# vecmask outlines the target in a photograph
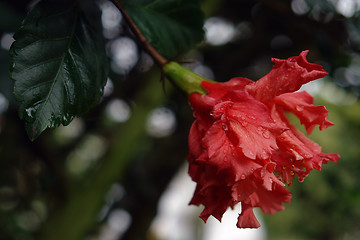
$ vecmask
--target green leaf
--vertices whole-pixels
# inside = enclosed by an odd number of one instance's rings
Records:
[[[74,117],[82,115],[92,106],[97,103],[102,94],[107,77],[107,61],[100,31],[95,33],[86,16],[73,1],[53,1],[49,0],[40,2],[28,15],[14,36],[15,40],[10,50],[11,61],[10,72],[11,78],[15,80],[14,93],[16,100],[20,102],[19,116],[26,121],[26,127],[29,137],[33,140],[48,127],[57,127],[61,124],[68,125]],[[88,1],[89,5],[93,1]]]
[[[152,46],[164,56],[170,59],[193,48],[195,44],[203,40],[204,33],[203,28],[203,13],[201,12],[200,5],[198,0],[124,0],[123,3],[125,9],[142,33]]]

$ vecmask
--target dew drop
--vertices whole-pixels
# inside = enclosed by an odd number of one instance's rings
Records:
[[[244,127],[245,127],[249,124],[247,123],[249,122],[243,121],[239,123]]]
[[[73,118],[70,114],[66,113],[67,114],[63,115],[63,119],[62,124],[65,126],[69,125],[70,123],[73,119]]]
[[[228,158],[226,157],[224,157],[223,161],[226,162],[228,161]]]
[[[228,131],[229,129],[227,124],[226,123],[222,123],[222,128],[224,131]]]
[[[273,180],[274,179],[270,178],[269,179],[270,184],[273,184]]]
[[[220,117],[221,115],[222,114],[216,111],[211,111],[210,113],[210,117],[211,116],[216,119]]]
[[[269,155],[267,151],[263,150],[261,156],[264,160],[265,159],[269,158]]]
[[[240,179],[243,180],[247,177],[246,176],[245,174],[241,174]]]
[[[26,115],[25,115],[27,120],[33,121],[34,119],[34,115],[36,111],[36,109],[31,107],[29,108],[27,108],[25,109]]]
[[[270,132],[267,130],[263,132],[262,135],[264,138],[269,139],[270,137]]]
[[[296,110],[299,111],[303,111],[304,110],[304,106],[302,105],[298,105],[297,107],[296,105]]]
[[[254,152],[250,151],[249,150],[248,155],[249,157],[255,159],[255,155],[256,156]]]
[[[50,124],[47,126],[51,128],[55,128],[59,127],[60,123],[60,119],[56,117],[55,116],[53,113],[50,119]]]
[[[260,126],[256,129],[260,132],[263,132],[264,131],[263,127]]]

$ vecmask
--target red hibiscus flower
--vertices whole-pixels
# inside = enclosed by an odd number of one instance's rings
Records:
[[[285,188],[285,184],[290,185],[296,175],[301,182],[313,168],[320,170],[322,165],[330,160],[336,162],[340,157],[336,154],[323,154],[320,146],[310,140],[293,125],[288,120],[285,113],[290,112],[294,113],[305,127],[309,135],[317,124],[321,130],[333,125],[327,118],[328,112],[324,106],[315,106],[313,97],[306,92],[296,92],[304,83],[323,77],[327,74],[321,66],[307,62],[306,57],[308,51],[304,51],[298,56],[292,57],[286,60],[272,59],[275,64],[272,70],[265,76],[256,82],[243,78],[234,78],[224,83],[215,83],[203,81],[202,86],[209,94],[192,93],[189,98],[196,119],[191,128],[189,136],[189,174],[197,185],[191,204],[204,205],[204,209],[200,216],[205,222],[211,214],[220,221],[227,208],[241,202],[242,211],[239,215],[237,226],[241,228],[256,228],[260,226],[253,212],[253,207],[259,207],[265,214],[272,214],[284,209],[283,203],[290,203],[291,197],[290,191]]]

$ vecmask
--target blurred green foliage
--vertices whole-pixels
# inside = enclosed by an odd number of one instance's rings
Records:
[[[127,71],[120,71],[114,67],[115,56],[111,56],[112,68],[110,74],[112,89],[93,110],[66,128],[45,131],[36,141],[30,142],[17,113],[18,107],[11,94],[13,83],[8,76],[9,61],[5,37],[15,32],[29,8],[27,0],[3,0],[0,4],[0,92],[8,102],[0,113],[0,239],[28,240],[37,239],[41,236],[55,236],[68,233],[84,234],[90,239],[96,239],[114,209],[125,209],[132,218],[130,226],[119,239],[146,239],[148,229],[155,215],[159,198],[173,175],[184,161],[187,153],[187,133],[193,118],[185,96],[167,83],[163,92],[160,73],[156,68],[149,69],[147,59],[137,47],[138,60]],[[322,145],[325,152],[337,152],[343,157],[338,163],[325,164],[321,172],[313,171],[303,183],[295,183],[289,188],[293,194],[292,202],[285,210],[274,215],[264,216],[269,239],[359,239],[360,203],[360,147],[360,104],[357,98],[359,94],[360,78],[358,61],[360,41],[359,6],[355,4],[351,9],[340,8],[339,1],[263,0],[236,1],[238,0],[201,0],[206,17],[215,16],[229,23],[235,31],[233,37],[222,44],[214,45],[204,42],[198,48],[181,59],[192,62],[187,65],[194,70],[199,66],[208,66],[216,81],[226,81],[232,77],[242,76],[255,80],[261,77],[271,69],[270,57],[286,58],[298,54],[303,50],[310,49],[309,61],[322,64],[330,74],[318,89],[316,104],[325,104],[330,113],[328,118],[336,124],[323,132],[315,131],[310,137]],[[159,138],[150,135],[146,130],[147,116],[155,107],[168,107],[176,116],[176,129],[172,134]],[[114,99],[122,99],[130,108],[130,119],[124,122],[117,122],[109,116],[107,110]],[[106,35],[109,50],[116,39],[134,38],[123,21],[117,27],[117,32]],[[107,195],[104,186],[119,183],[123,192],[121,196]],[[109,13],[108,1],[98,1],[104,13]],[[86,162],[75,171],[71,167],[75,158],[79,165],[84,158]],[[88,189],[95,182],[100,182],[92,191]],[[109,175],[114,176],[114,182],[107,182]],[[107,169],[100,175],[98,169]]]

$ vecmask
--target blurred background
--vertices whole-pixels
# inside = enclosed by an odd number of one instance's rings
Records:
[[[360,239],[360,103],[358,99],[360,91],[360,0],[354,0],[241,0],[200,0],[206,18],[204,26],[206,38],[196,49],[176,59],[200,75],[221,82],[239,76],[257,80],[269,72],[272,67],[271,57],[284,58],[297,55],[303,50],[309,50],[308,61],[321,64],[330,75],[303,87],[316,98],[316,104],[325,105],[329,111],[329,119],[336,124],[323,132],[316,131],[309,137],[323,146],[323,151],[339,153],[342,158],[338,163],[324,165],[321,173],[315,170],[301,183],[296,182],[289,188],[293,195],[292,203],[286,206],[286,210],[273,215],[262,215],[261,210],[256,213],[263,227],[256,230],[241,230],[236,228],[236,220],[240,207],[226,213],[222,224],[212,218],[205,225],[198,217],[203,207],[188,206],[195,186],[186,172],[187,136],[193,117],[185,95],[163,80],[160,72],[149,56],[141,50],[118,10],[107,0],[97,0],[102,13],[103,33],[110,62],[110,73],[101,102],[84,116],[76,119],[68,126],[45,131],[37,140],[31,143],[17,114],[17,104],[12,95],[13,82],[8,77],[9,60],[8,51],[13,41],[13,34],[32,5],[26,0],[1,0],[0,5],[0,240],[34,240],[41,236],[52,236],[45,239],[62,239],[54,236],[74,233],[80,239],[93,240],[148,239],[152,240],[281,239],[341,239],[345,240]]]

